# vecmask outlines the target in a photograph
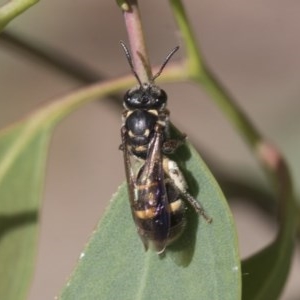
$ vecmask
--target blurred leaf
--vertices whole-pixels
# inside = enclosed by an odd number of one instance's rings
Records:
[[[37,232],[37,224],[39,201],[44,174],[45,159],[49,138],[49,131],[45,128],[38,128],[32,125],[30,118],[28,121],[19,124],[4,131],[0,135],[0,267],[0,294],[2,299],[9,300],[25,299],[30,281],[32,276],[36,246]]]
[[[37,238],[37,221],[44,175],[44,171],[48,145],[53,128],[58,122],[80,106],[96,98],[124,89],[132,80],[125,77],[117,80],[92,85],[69,94],[40,108],[20,122],[0,132],[0,279],[0,298],[7,300],[17,300],[25,298],[33,272]]]
[[[181,170],[190,170],[184,172],[192,194],[198,197],[209,215],[214,218],[212,224],[207,223],[196,215],[192,209],[188,209],[187,215],[188,225],[181,238],[168,248],[165,255],[161,257],[152,251],[145,252],[141,241],[138,236],[132,219],[125,184],[119,189],[81,256],[77,267],[63,291],[61,296],[61,300],[74,299],[131,299],[225,299],[233,300],[241,297],[240,265],[239,261],[237,239],[232,217],[222,193],[209,171],[191,145],[179,150],[177,156],[184,160],[184,168],[181,162]]]
[[[287,279],[295,246],[296,239],[297,221],[298,208],[293,194],[292,185],[288,184],[284,184],[280,194],[283,200],[280,212],[282,213],[279,231],[275,240],[270,245],[253,256],[244,261],[242,265],[243,283],[243,300],[251,300],[278,299],[281,293]],[[287,169],[281,168],[281,182],[284,182],[284,178],[289,184],[289,174]]]
[[[281,241],[277,240],[269,246],[243,262],[242,266],[243,286],[243,300],[255,300],[278,299],[285,284],[289,272],[294,246],[294,242],[291,238],[289,245],[285,246],[285,251],[282,251]]]

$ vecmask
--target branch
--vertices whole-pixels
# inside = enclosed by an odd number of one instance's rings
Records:
[[[152,74],[150,62],[149,57],[147,53],[146,47],[141,21],[138,5],[136,0],[128,0],[118,4],[123,12],[124,17],[127,31],[130,45],[133,62],[134,67],[137,74],[141,81],[145,83],[150,82],[152,78]]]
[[[40,1],[38,0],[13,0],[5,4],[0,7],[0,31],[4,30],[3,29],[10,21],[23,12],[38,2]]]

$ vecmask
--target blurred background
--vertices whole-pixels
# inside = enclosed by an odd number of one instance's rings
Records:
[[[297,194],[300,195],[300,169],[300,58],[299,16],[300,2],[288,0],[237,1],[207,0],[186,0],[185,6],[203,53],[209,66],[264,135],[279,147],[289,162],[294,178]],[[88,104],[63,121],[56,130],[50,147],[43,201],[40,236],[36,270],[29,300],[52,299],[59,292],[75,265],[80,253],[101,216],[111,197],[124,178],[122,155],[118,149],[120,142],[121,106],[113,105],[111,98]],[[114,1],[44,0],[17,18],[6,29],[44,46],[49,50],[59,51],[109,78],[129,73],[129,67],[119,44],[120,40],[128,40],[122,15]],[[243,142],[207,95],[193,84],[170,84],[163,86],[168,93],[172,122],[184,132],[205,157],[228,173],[242,173],[250,178],[263,178],[256,162]],[[83,83],[69,77],[24,53],[0,38],[0,124],[1,128],[17,120],[36,108],[83,85]],[[150,58],[153,65],[160,64],[170,49],[182,43],[166,0],[139,1]],[[272,241],[276,232],[275,220],[247,201],[233,201],[232,208],[237,223],[242,257],[247,257]],[[299,300],[300,259],[298,247],[293,263],[291,275],[281,299]],[[185,57],[183,46],[174,59]]]

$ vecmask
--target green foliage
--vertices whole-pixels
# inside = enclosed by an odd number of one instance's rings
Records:
[[[78,265],[61,295],[61,299],[235,299],[241,299],[241,272],[236,234],[231,214],[221,191],[210,173],[192,146],[188,144],[176,154],[175,160],[179,162],[189,185],[191,193],[199,200],[213,220],[213,224],[208,224],[197,216],[190,208],[187,212],[188,225],[181,238],[168,248],[165,255],[161,257],[151,251],[145,253],[132,220],[125,185],[120,188],[114,197],[106,213],[81,256]],[[38,228],[37,224],[48,144],[54,126],[71,112],[88,101],[118,92],[131,85],[133,79],[123,78],[117,80],[87,87],[51,103],[45,106],[22,121],[0,132],[0,296],[6,300],[20,300],[26,297],[34,266]],[[186,64],[164,70],[163,78],[174,80],[192,80],[203,87],[247,142],[253,152],[262,162],[262,167],[268,171],[269,180],[274,186],[283,209],[279,233],[274,242],[261,252],[245,261],[242,266],[243,274],[243,300],[254,300],[275,299],[279,296],[287,277],[294,247],[294,241],[297,222],[297,210],[287,167],[278,150],[266,143],[261,135],[247,118],[220,84],[212,75],[200,54],[183,6],[180,0],[172,0],[170,3],[187,49]],[[0,7],[0,30],[16,16],[38,1],[34,0],[8,1]],[[131,40],[139,42],[142,34],[140,29],[135,31],[131,29]],[[120,1],[121,7],[127,14],[131,13],[128,2]],[[275,163],[269,157],[277,159]],[[50,59],[50,63],[58,63]],[[42,52],[41,57],[47,58]]]
[[[19,124],[3,132],[0,136],[0,267],[0,294],[3,299],[10,300],[24,299],[26,295],[33,271],[37,238],[37,224],[38,212],[44,175],[44,169],[48,143],[49,139],[49,133],[47,129],[43,128],[39,129],[32,125],[30,121]]]
[[[242,269],[242,273],[244,274],[243,283],[243,300],[255,300],[274,299],[278,299],[280,295],[289,272],[289,269],[294,246],[294,241],[290,239],[286,248],[282,252],[282,248],[284,245],[284,241],[278,240],[260,252],[243,262]]]
[[[121,187],[113,198],[109,208],[102,219],[81,256],[78,266],[62,293],[61,299],[155,299],[240,299],[241,285],[240,266],[236,234],[231,213],[223,195],[211,174],[193,147],[189,145],[179,151],[178,155],[181,159],[185,158],[185,174],[192,189],[192,193],[199,199],[209,215],[213,217],[213,221],[210,225],[190,208],[187,214],[187,227],[181,238],[168,248],[165,255],[161,257],[152,251],[145,252],[141,241],[138,236],[132,219],[125,184]]]

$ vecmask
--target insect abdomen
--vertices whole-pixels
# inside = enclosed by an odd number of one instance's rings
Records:
[[[185,207],[183,201],[180,199],[178,194],[170,184],[166,184],[166,195],[168,198],[167,205],[165,206],[158,205],[155,203],[150,207],[151,200],[149,200],[153,194],[149,193],[149,189],[147,189],[147,194],[141,195],[139,199],[144,199],[142,205],[147,203],[148,205],[142,209],[139,204],[142,204],[137,202],[133,210],[134,217],[138,230],[139,235],[144,243],[146,249],[153,248],[159,253],[161,253],[165,250],[166,246],[179,237],[185,226]],[[157,186],[152,188],[157,190]]]

